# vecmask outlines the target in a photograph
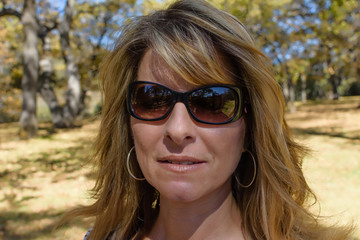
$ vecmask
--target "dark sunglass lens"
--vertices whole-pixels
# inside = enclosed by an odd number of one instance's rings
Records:
[[[133,113],[137,116],[143,119],[150,120],[160,118],[164,116],[168,111],[171,105],[172,101],[172,96],[171,92],[167,89],[158,85],[152,84],[147,84],[137,84],[133,89],[131,97],[131,105]]]
[[[194,116],[199,119],[206,122],[213,123],[223,123],[229,121],[236,113],[237,107],[238,109],[239,99],[238,95],[235,90],[227,87],[209,87],[200,89],[191,93],[188,99],[189,106]]]

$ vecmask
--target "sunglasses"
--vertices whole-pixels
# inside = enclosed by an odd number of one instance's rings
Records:
[[[201,123],[218,125],[233,122],[237,120],[242,116],[243,110],[243,103],[241,89],[235,86],[222,84],[205,86],[186,92],[178,92],[160,84],[146,81],[137,81],[129,84],[128,105],[128,109],[131,115],[138,119],[146,121],[156,121],[164,119],[169,115],[177,102],[181,102],[185,105],[188,112],[194,120]]]

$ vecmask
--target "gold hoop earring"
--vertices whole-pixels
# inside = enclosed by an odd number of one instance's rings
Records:
[[[256,162],[254,157],[252,153],[248,150],[244,151],[247,152],[251,155],[251,157],[253,162],[254,168],[254,173],[251,181],[248,185],[244,185],[241,183],[236,175],[234,175],[236,182],[243,188],[247,188],[251,186],[255,180],[257,172]]]
[[[155,198],[153,202],[152,203],[152,209],[154,209],[158,206],[156,205],[160,205],[159,200],[160,193],[156,190],[155,190],[154,194],[154,198]]]
[[[127,156],[127,159],[126,164],[128,172],[132,178],[134,178],[136,180],[141,181],[146,179],[144,178],[138,178],[131,172],[130,165],[130,158],[131,154],[135,147],[133,146],[130,150]]]

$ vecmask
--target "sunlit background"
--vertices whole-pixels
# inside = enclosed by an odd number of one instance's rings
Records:
[[[122,0],[84,1],[76,0],[1,0],[0,5],[0,239],[80,239],[92,225],[92,219],[77,220],[57,231],[53,231],[56,222],[64,212],[79,204],[91,203],[89,190],[95,181],[89,161],[93,139],[98,128],[101,108],[101,98],[98,88],[98,70],[101,60],[112,47],[121,30],[121,23],[167,5],[170,1],[144,0],[140,1]],[[337,222],[344,224],[360,220],[360,25],[360,2],[356,0],[210,0],[212,4],[234,15],[242,21],[253,35],[257,44],[268,57],[273,65],[277,80],[282,87],[287,106],[286,118],[297,140],[314,150],[312,154],[304,159],[303,167],[309,183],[317,194],[320,205],[314,205],[311,210],[330,217],[329,223]],[[356,239],[360,239],[360,231],[356,230]],[[31,33],[30,26],[38,30]]]

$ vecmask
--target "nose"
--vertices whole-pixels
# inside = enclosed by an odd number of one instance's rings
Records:
[[[166,122],[165,133],[165,138],[177,146],[181,146],[182,147],[187,144],[195,140],[196,132],[196,126],[188,112],[184,104],[178,101],[175,105],[171,113]]]

